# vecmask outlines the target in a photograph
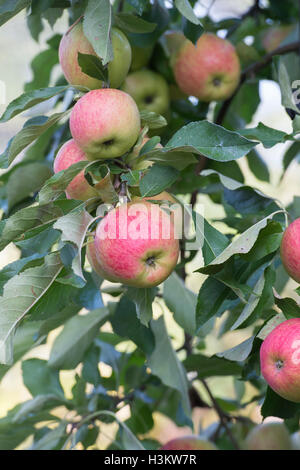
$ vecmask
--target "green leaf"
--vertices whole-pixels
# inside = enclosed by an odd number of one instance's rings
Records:
[[[46,204],[56,199],[63,194],[68,185],[74,178],[78,173],[88,166],[92,162],[84,161],[79,161],[68,168],[57,173],[50,178],[42,188],[39,194],[39,204]]]
[[[35,442],[34,443],[30,448],[30,450],[55,450],[62,440],[62,439],[67,437],[66,432],[66,426],[65,422],[62,421],[55,429],[49,429],[49,433],[48,431],[42,438]]]
[[[256,178],[262,181],[270,182],[270,174],[267,165],[263,159],[255,149],[251,151],[250,151],[246,156],[249,168]]]
[[[151,166],[145,175],[141,180],[140,185],[140,191],[142,197],[148,197],[156,195],[160,193],[164,190],[169,187],[175,182],[179,175],[179,171],[172,167],[155,164],[156,165]]]
[[[205,264],[208,264],[225,250],[229,244],[228,238],[207,222],[207,220],[203,218],[203,231],[200,235],[203,240],[202,253]],[[193,210],[193,218],[195,227],[201,230],[202,224],[197,222],[201,216]]]
[[[227,130],[221,126],[215,124],[204,120],[205,121],[192,122],[183,127],[178,131],[174,135],[160,151],[169,152],[181,150],[183,152],[190,152],[205,156],[213,160],[220,161],[228,161],[235,160],[244,156],[257,145],[257,142],[253,142],[235,132]]]
[[[284,132],[273,128],[268,127],[261,122],[259,122],[258,127],[254,128],[239,129],[237,132],[241,135],[253,140],[256,140],[262,143],[265,148],[270,148],[279,143],[284,143],[289,137],[293,140],[293,137],[288,135]]]
[[[229,289],[221,282],[211,277],[210,277],[205,280],[200,289],[198,296],[197,304],[196,309],[196,321],[197,331],[209,320],[213,317],[218,314],[220,308],[228,296]]]
[[[275,296],[275,303],[280,309],[283,313],[286,319],[296,318],[300,318],[300,307],[296,301],[294,300],[296,299],[288,298],[280,298],[277,296]]]
[[[58,219],[53,226],[53,228],[62,231],[61,239],[62,241],[71,242],[76,246],[78,250],[78,254],[74,258],[72,262],[72,268],[75,274],[83,279],[84,277],[82,272],[81,261],[81,254],[82,246],[84,242],[88,228],[94,219],[92,217],[86,210],[76,210]]]
[[[116,310],[110,320],[114,331],[118,335],[130,339],[143,351],[150,356],[154,348],[154,337],[151,329],[146,327],[138,320],[134,303],[125,295],[124,295],[118,304]],[[130,328],[127,326],[130,325]]]
[[[281,92],[281,103],[283,107],[291,109],[297,113],[295,114],[299,114],[299,110],[295,102],[292,85],[293,79],[297,80],[299,76],[299,67],[297,66],[298,62],[297,63],[298,58],[296,54],[286,54],[288,55],[276,56],[273,59],[274,68],[276,77],[279,83],[280,88]]]
[[[55,340],[50,355],[49,362],[49,366],[58,369],[74,369],[82,359],[86,351],[99,331],[99,326],[105,322],[109,314],[108,310],[105,308],[100,308],[85,315],[78,315],[68,320],[59,336]]]
[[[43,205],[25,208],[13,214],[11,217],[0,222],[0,231],[1,235],[0,244],[0,250],[3,250],[11,241],[15,240],[22,235],[25,234],[34,228],[40,228],[54,221],[59,217],[63,215],[62,211],[59,207],[52,204]]]
[[[294,142],[288,149],[285,154],[283,160],[283,164],[284,170],[286,170],[292,161],[300,155],[300,142]]]
[[[43,410],[51,408],[64,404],[64,400],[63,400],[56,395],[51,394],[39,395],[35,396],[32,400],[29,400],[23,403],[18,411],[15,415],[12,422],[17,424],[17,426],[24,421],[33,414],[37,413]]]
[[[198,375],[198,379],[203,379],[216,376],[241,375],[242,370],[242,366],[234,362],[216,356],[208,357],[201,354],[192,354],[185,359],[183,363],[187,371],[195,371]]]
[[[108,68],[104,67],[100,58],[94,55],[84,54],[78,52],[78,63],[82,71],[83,72],[91,77],[101,80],[107,83],[108,81]]]
[[[242,361],[246,360],[250,353],[251,352],[255,336],[251,336],[251,337],[234,347],[224,351],[216,354],[218,357],[227,359],[230,361]]]
[[[33,196],[35,192],[39,190],[46,180],[51,177],[52,173],[48,166],[42,163],[34,162],[35,163],[30,163],[24,166],[17,167],[12,173],[8,180],[7,186],[7,190],[8,208],[9,210],[17,204],[29,196]],[[20,186],[20,181],[23,183]]]
[[[31,0],[0,0],[0,26],[1,26],[17,14],[22,10],[29,6],[31,2]]]
[[[129,287],[126,294],[131,300],[135,303],[137,316],[140,321],[143,325],[148,326],[149,323],[153,316],[152,305],[155,298],[157,292],[157,288],[133,288]]]
[[[49,368],[47,361],[40,359],[36,358],[32,358],[22,362],[22,366],[23,382],[31,394],[33,396],[51,394],[57,397],[64,398],[64,393],[59,380],[59,373]]]
[[[151,328],[155,337],[155,348],[152,354],[148,358],[148,364],[151,369],[153,375],[158,376],[163,383],[168,386],[179,391],[182,399],[183,408],[188,417],[190,414],[190,405],[188,395],[188,386],[185,371],[174,350],[167,332],[163,317],[162,316],[157,320],[151,320]]]
[[[3,295],[0,299],[0,363],[7,364],[12,363],[12,342],[15,329],[19,323],[30,310],[46,292],[59,274],[62,268],[62,265],[59,257],[56,253],[52,253],[45,258],[45,263],[41,266],[30,268],[9,280],[5,285]],[[16,296],[16,291],[19,294]]]
[[[63,93],[70,89],[74,88],[74,86],[66,85],[68,86],[61,86],[46,88],[30,91],[21,95],[10,103],[1,117],[0,122],[6,122],[11,119],[15,116],[32,107],[52,97]],[[83,87],[75,87],[79,89],[83,89]]]
[[[223,264],[229,259],[236,254],[244,254],[249,252],[255,243],[260,232],[274,216],[283,211],[276,211],[264,218],[248,229],[240,235],[218,256],[213,260],[206,266],[197,270],[205,274],[209,274],[214,273],[220,270]]]
[[[151,33],[156,29],[157,25],[154,23],[149,22],[145,20],[140,17],[130,13],[121,12],[116,15],[115,18],[116,25],[121,29],[126,31],[130,33]]]
[[[163,127],[167,125],[167,120],[161,115],[154,112],[152,111],[142,110],[141,109],[140,114],[142,125],[142,127],[148,126],[150,130],[151,129],[157,129]]]
[[[54,48],[50,48],[43,51],[34,58],[31,63],[31,67],[33,75],[33,78],[31,82],[27,82],[24,87],[24,91],[27,92],[31,90],[43,88],[48,86],[50,81],[51,73],[53,68],[58,62],[58,56],[57,52]]]
[[[83,23],[83,30],[85,35],[93,47],[96,53],[102,60],[103,65],[105,65],[113,59],[113,52],[110,34],[112,23],[112,9],[109,0],[89,0],[85,11]]]
[[[186,18],[192,23],[197,25],[201,25],[200,21],[199,20],[195,14],[192,7],[188,0],[175,0],[175,5],[181,14]]]
[[[300,410],[300,403],[294,403],[290,401],[286,400],[278,395],[268,386],[263,406],[262,404],[261,412],[263,419],[267,418],[269,416],[275,416],[279,418],[286,419],[294,417]]]
[[[11,139],[4,153],[0,157],[1,167],[6,168],[10,165],[18,154],[25,148],[60,120],[68,115],[70,111],[65,111],[67,112],[57,113],[48,118],[44,116],[40,116],[33,118],[26,122],[22,130],[17,133],[16,136]]]
[[[174,271],[163,284],[163,297],[167,306],[174,314],[174,319],[188,334],[193,335],[195,334],[196,324],[196,318],[195,320],[197,297],[192,291],[187,288],[183,282]]]

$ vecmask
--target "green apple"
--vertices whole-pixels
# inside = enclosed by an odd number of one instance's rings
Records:
[[[131,42],[132,55],[132,59],[130,71],[131,70],[132,72],[144,68],[142,67],[146,67],[152,55],[154,46],[152,45],[150,46],[140,47],[137,45],[133,45]]]
[[[84,73],[78,63],[78,52],[90,55],[96,55],[92,46],[84,34],[82,23],[78,22],[72,26],[62,37],[59,48],[59,60],[64,74],[68,82],[73,85],[80,85],[92,89],[102,88],[103,82]],[[108,65],[108,76],[111,88],[118,88],[122,83],[128,73],[131,63],[132,54],[130,44],[124,33],[117,28],[113,27],[111,31],[111,36],[113,52],[113,60]]]
[[[284,423],[280,422],[272,422],[263,424],[256,426],[251,430],[246,439],[245,444],[245,448],[248,450],[292,450],[292,440]]]
[[[163,115],[168,111],[170,101],[168,84],[162,76],[148,69],[143,69],[132,73],[127,76],[125,81],[122,86],[122,90],[131,95],[137,104],[139,110],[145,110]]]

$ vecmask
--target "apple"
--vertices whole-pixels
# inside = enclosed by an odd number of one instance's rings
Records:
[[[280,254],[282,263],[289,276],[293,278],[296,282],[300,283],[300,218],[297,218],[287,227],[283,234],[280,250]]]
[[[92,266],[103,278],[113,282],[120,282],[126,285],[141,288],[156,286],[165,280],[171,273],[176,266],[179,254],[179,242],[174,236],[174,228],[170,216],[156,204],[143,200],[137,202],[124,203],[110,211],[97,225],[94,243],[89,245],[88,254]]]
[[[72,110],[70,117],[70,128],[72,136],[81,149],[85,152],[89,160],[108,159],[119,157],[127,152],[133,147],[137,140],[141,127],[141,123],[139,111],[135,102],[128,94],[120,90],[114,89],[107,88],[98,90],[92,90],[79,99]]]
[[[280,25],[276,26],[273,26],[268,29],[263,33],[262,38],[262,44],[264,48],[267,52],[270,52],[279,47],[281,43],[292,31],[294,27],[293,25]]]
[[[153,45],[142,47],[138,47],[140,46],[131,43],[132,54],[132,58],[130,70],[133,72],[143,68],[143,67],[147,66],[153,52],[154,47]]]
[[[103,87],[103,82],[95,78],[89,76],[83,72],[78,62],[78,53],[93,55],[97,55],[92,46],[84,34],[82,24],[83,23],[79,22],[72,25],[67,32],[62,37],[59,48],[59,61],[66,79],[71,84],[84,86],[90,89],[97,89]],[[131,47],[129,42],[124,33],[117,28],[113,27],[111,31],[111,35],[113,54],[113,60],[108,65],[108,73],[109,83],[112,88],[118,88],[122,83],[128,73],[131,63]]]
[[[263,342],[260,351],[260,361],[262,374],[269,386],[279,395],[284,398],[293,402],[300,403],[300,318],[294,318],[285,321],[274,328],[267,336]]]
[[[253,428],[248,435],[245,441],[245,446],[246,450],[292,450],[292,441],[288,431],[284,423],[280,422],[271,422],[259,425],[258,425]]]
[[[216,446],[211,442],[201,438],[197,436],[192,435],[190,436],[185,436],[176,438],[169,441],[161,447],[161,450],[175,450],[173,451],[180,450],[218,450]]]
[[[239,83],[240,77],[240,62],[234,46],[230,42],[211,33],[204,33],[197,41],[195,46],[190,40],[186,39],[171,58],[171,63],[176,81],[180,89],[185,93],[196,97],[205,102],[215,101],[227,99],[233,94]]]
[[[148,69],[143,69],[129,74],[126,78],[122,86],[122,90],[131,95],[137,104],[139,110],[145,110],[163,115],[168,111],[170,101],[168,84],[162,76]]]
[[[60,148],[54,161],[54,173],[59,172],[68,168],[72,165],[80,161],[87,160],[85,153],[81,150],[73,139],[68,141]],[[71,198],[80,200],[85,201],[93,197],[97,197],[98,195],[97,191],[91,186],[88,183],[84,176],[84,169],[80,173],[79,172],[67,187],[66,192],[67,198]]]

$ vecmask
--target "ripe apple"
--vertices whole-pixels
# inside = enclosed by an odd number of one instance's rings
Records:
[[[169,441],[161,447],[161,450],[175,450],[173,451],[182,450],[218,450],[216,446],[212,442],[199,438],[201,437],[190,435],[192,436],[185,436],[176,438]]]
[[[171,273],[175,267],[179,256],[179,242],[174,236],[174,227],[168,214],[155,204],[142,200],[142,201],[123,204],[109,212],[97,225],[94,244],[89,245],[89,258],[94,269],[104,278],[113,282],[120,282],[126,285],[140,288],[156,286],[165,280]]]
[[[145,110],[163,115],[168,111],[170,101],[168,84],[162,76],[148,69],[143,69],[129,74],[126,78],[122,86],[122,90],[131,95],[137,104],[139,110]]]
[[[258,425],[253,428],[248,435],[245,441],[245,446],[246,450],[292,450],[292,441],[287,429],[283,422],[270,422],[264,424]]]
[[[263,33],[262,38],[262,44],[264,48],[267,52],[270,52],[279,47],[281,43],[292,31],[294,27],[293,25],[280,25],[276,26],[273,26],[268,29]]]
[[[260,361],[262,374],[269,386],[279,395],[284,398],[293,402],[300,403],[300,318],[294,318],[285,321],[274,328],[267,336],[263,342],[260,351]]]
[[[121,90],[106,88],[107,89],[94,90],[90,91],[80,98],[72,110],[70,118],[70,128],[72,136],[81,149],[85,152],[89,160],[106,159],[110,159],[122,156],[125,153],[136,143],[141,127],[140,115],[136,104],[132,98]]]
[[[59,60],[64,74],[67,80],[71,84],[84,86],[90,89],[97,89],[102,87],[102,81],[89,76],[83,72],[78,62],[78,53],[93,55],[97,55],[92,46],[84,34],[81,21],[71,26],[67,32],[62,37],[59,48]],[[128,40],[122,31],[114,27],[111,31],[111,36],[113,52],[113,60],[108,65],[108,76],[111,88],[118,88],[122,83],[128,73],[131,63],[131,47]]]
[[[190,40],[186,39],[178,50],[171,58],[171,63],[176,81],[180,89],[185,93],[196,97],[205,102],[223,100],[229,98],[234,92],[240,80],[240,62],[234,46],[228,41],[210,33],[204,33],[197,41],[195,46]]]
[[[68,168],[72,165],[80,161],[87,160],[85,153],[81,150],[73,139],[71,139],[64,144],[60,149],[54,161],[54,173],[64,170]],[[85,201],[93,197],[97,197],[98,193],[92,186],[90,186],[84,176],[84,170],[75,176],[75,177],[67,187],[66,192],[67,198],[72,198],[80,200]]]
[[[284,267],[287,272],[295,281],[300,283],[300,218],[297,218],[288,226],[284,232],[281,243],[280,252],[281,260]]]

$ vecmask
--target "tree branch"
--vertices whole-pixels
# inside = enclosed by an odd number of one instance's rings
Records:
[[[283,55],[287,53],[298,51],[300,46],[300,41],[296,41],[289,44],[279,47],[263,56],[262,59],[250,65],[242,72],[240,82],[237,88],[232,96],[224,102],[216,118],[216,124],[222,124],[228,109],[230,106],[234,98],[243,84],[249,77],[254,75],[266,66],[271,62],[274,56],[279,55]]]

